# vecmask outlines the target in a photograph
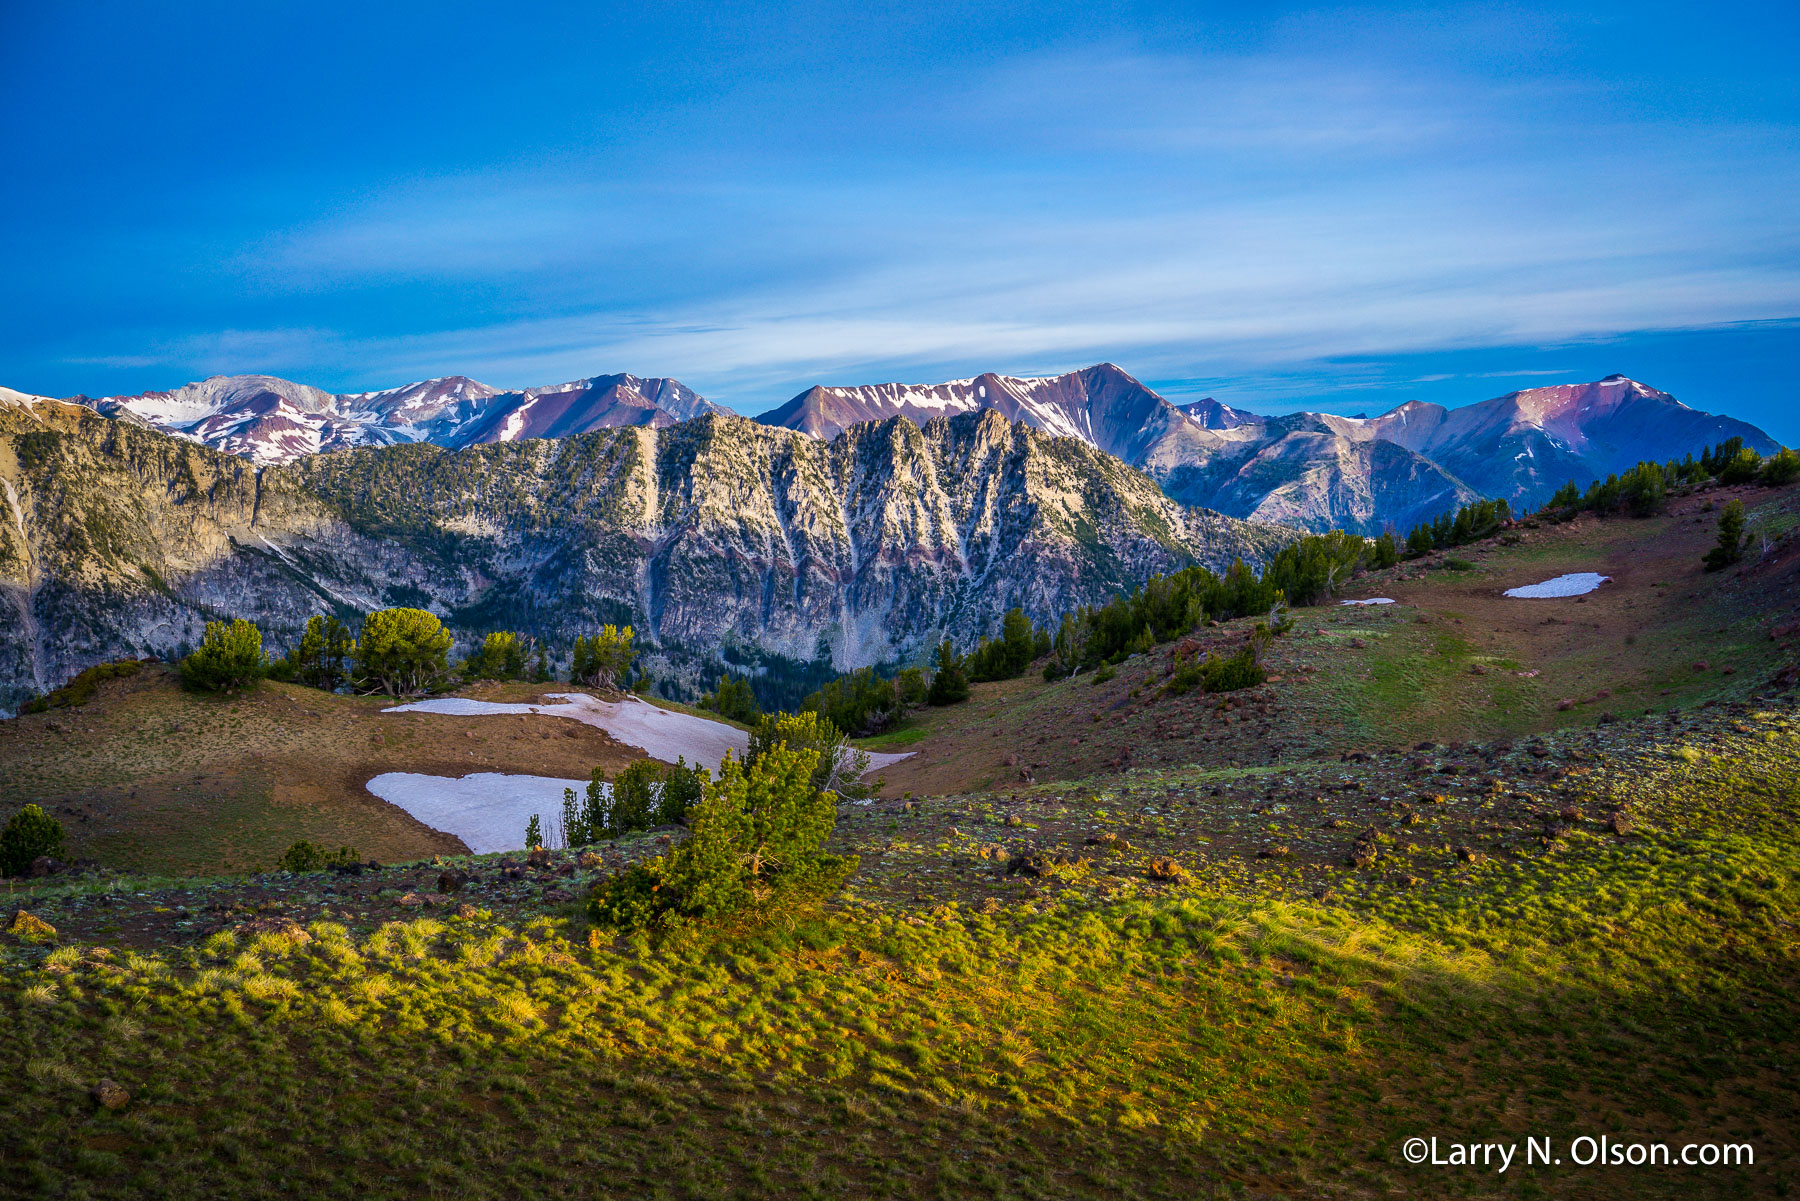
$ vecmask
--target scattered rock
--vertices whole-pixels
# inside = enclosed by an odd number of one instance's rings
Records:
[[[436,883],[436,888],[439,893],[449,894],[457,892],[468,880],[467,874],[459,870],[449,869],[440,873]]]
[[[526,860],[531,867],[538,868],[548,866],[552,859],[552,853],[548,848],[541,846],[530,849]]]
[[[415,892],[408,892],[397,899],[397,904],[403,907],[415,909],[422,907],[425,903],[425,899]]]
[[[1186,875],[1185,869],[1174,859],[1166,857],[1154,857],[1146,867],[1146,876],[1150,879],[1160,881],[1178,881]]]
[[[1610,815],[1607,822],[1607,828],[1616,835],[1625,836],[1632,834],[1635,828],[1633,821],[1625,811],[1619,810]]]
[[[28,875],[33,878],[41,878],[56,875],[69,870],[69,865],[62,861],[46,855],[35,858],[29,868]]]
[[[1709,664],[1707,660],[1695,660],[1692,665],[1692,669],[1697,672],[1706,672],[1709,668]]]
[[[1557,701],[1556,708],[1559,711],[1566,711],[1571,710],[1576,706],[1577,702],[1574,698],[1562,698]]]
[[[1038,878],[1049,875],[1054,867],[1048,857],[1037,851],[1025,851],[1013,856],[1006,865],[1006,875],[1024,875],[1029,877]]]
[[[1023,826],[1023,820],[1018,814],[1008,814],[1004,820],[1003,825],[1014,828]]]
[[[1459,845],[1454,848],[1454,853],[1459,861],[1467,863],[1479,862],[1482,857],[1479,852],[1466,845]]]
[[[1367,868],[1373,866],[1377,856],[1377,832],[1371,826],[1358,836],[1346,858],[1346,865],[1355,868]]]
[[[22,942],[32,943],[44,941],[54,941],[57,936],[56,929],[49,923],[22,909],[17,911],[8,932]]]
[[[96,1103],[107,1110],[116,1111],[123,1108],[130,1100],[130,1093],[111,1079],[102,1079],[90,1089],[90,1095]]]
[[[1119,836],[1111,832],[1104,832],[1087,837],[1085,841],[1086,845],[1095,846],[1112,847],[1120,842]]]
[[[1257,859],[1286,859],[1291,857],[1291,849],[1283,844],[1260,849],[1257,853]]]

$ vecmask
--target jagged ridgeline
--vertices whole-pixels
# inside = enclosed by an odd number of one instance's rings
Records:
[[[838,669],[918,658],[944,634],[969,645],[1016,605],[1041,622],[1194,562],[1222,570],[1237,557],[1258,564],[1296,534],[1174,504],[1146,477],[1086,443],[1047,435],[988,410],[917,425],[902,417],[855,427],[827,442],[729,415],[708,415],[664,429],[612,428],[556,439],[442,449],[428,444],[347,450],[270,468],[101,415],[82,406],[42,400],[0,406],[0,472],[10,510],[0,524],[0,705],[49,689],[89,664],[130,654],[162,654],[198,643],[205,620],[242,615],[259,623],[274,649],[293,643],[310,614],[329,611],[348,619],[398,603],[440,612],[465,645],[490,629],[518,629],[560,646],[605,622],[632,623],[655,648],[650,668],[674,696],[698,692],[702,672],[725,662],[797,666],[828,656]]]

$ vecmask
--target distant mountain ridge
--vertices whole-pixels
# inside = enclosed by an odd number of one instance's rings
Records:
[[[618,374],[517,391],[503,391],[461,376],[429,379],[382,391],[336,394],[269,375],[217,376],[170,391],[100,398],[70,397],[116,419],[135,422],[264,464],[288,463],[306,455],[358,447],[422,441],[449,447],[565,435],[621,426],[661,427],[721,409],[675,380]]]
[[[1022,377],[989,373],[943,383],[813,386],[755,420],[827,441],[860,424],[903,418],[922,426],[937,418],[990,410],[1054,436],[1074,438],[1143,471],[1177,502],[1248,519],[1321,531],[1336,528],[1373,535],[1390,526],[1402,530],[1480,497],[1503,497],[1517,507],[1536,505],[1562,484],[1602,478],[1645,459],[1665,460],[1735,436],[1763,454],[1777,449],[1777,441],[1749,423],[1693,410],[1669,394],[1618,374],[1596,382],[1532,388],[1457,408],[1412,401],[1373,418],[1306,412],[1267,416],[1233,408],[1210,397],[1177,406],[1112,363],[1104,363],[1056,376]],[[264,464],[286,464],[322,452],[420,441],[450,448],[567,436],[615,427],[661,428],[723,409],[673,379],[617,374],[507,393],[458,375],[386,390],[339,395],[267,375],[226,376],[132,397],[72,398],[119,420],[138,423]]]
[[[989,408],[1053,434],[1078,438],[1146,472],[1176,501],[1240,517],[1321,531],[1338,528],[1374,535],[1389,525],[1403,530],[1477,498],[1503,497],[1516,506],[1533,506],[1570,479],[1582,484],[1628,468],[1643,459],[1666,460],[1737,435],[1762,454],[1778,449],[1775,439],[1748,423],[1691,409],[1670,395],[1619,375],[1591,383],[1528,389],[1454,409],[1415,400],[1374,418],[1303,412],[1269,417],[1232,408],[1210,398],[1177,407],[1113,364],[1101,364],[1060,376],[1026,378],[987,374],[937,385],[815,386],[757,419],[825,438],[859,422],[901,416],[922,420],[939,413]]]

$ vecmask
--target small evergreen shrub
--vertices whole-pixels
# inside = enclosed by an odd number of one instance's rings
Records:
[[[287,678],[298,684],[327,691],[335,691],[347,678],[346,663],[356,652],[356,643],[346,625],[335,616],[315,615],[308,619],[301,640],[280,663],[285,665]],[[271,668],[271,677],[277,676]]]
[[[1744,543],[1743,533],[1745,521],[1744,506],[1740,500],[1733,499],[1722,510],[1718,523],[1717,545],[1704,556],[1703,562],[1706,570],[1710,572],[1719,571],[1741,560]]]
[[[1791,483],[1800,477],[1800,455],[1790,448],[1783,448],[1774,455],[1763,461],[1758,482],[1766,486],[1783,486]]]
[[[179,670],[183,685],[198,691],[223,691],[247,687],[261,679],[265,671],[261,634],[254,624],[243,618],[228,623],[208,621],[201,647],[180,661]]]
[[[348,846],[340,846],[336,852],[329,851],[323,846],[303,839],[291,844],[277,864],[281,870],[298,873],[323,871],[333,866],[349,865],[360,861],[357,852]]]
[[[17,876],[28,872],[33,861],[42,856],[61,857],[64,852],[64,834],[61,822],[49,816],[38,804],[28,804],[14,814],[0,833],[0,875]]]
[[[717,781],[707,781],[690,817],[691,836],[668,854],[607,878],[591,894],[588,913],[597,924],[627,930],[664,929],[717,919],[746,908],[835,889],[855,870],[857,860],[826,855],[821,849],[836,823],[833,797],[812,787],[818,755],[810,750],[795,750],[778,743],[749,762],[726,756]]]
[[[963,657],[956,654],[953,643],[945,638],[936,652],[937,667],[933,674],[927,695],[928,703],[933,706],[945,706],[966,701],[970,693],[969,681],[965,673]]]
[[[755,697],[748,679],[728,675],[721,678],[715,692],[703,694],[697,704],[701,708],[715,712],[725,718],[747,724],[755,723],[762,715],[762,710]]]
[[[356,684],[360,690],[398,696],[419,695],[437,686],[448,672],[448,653],[453,639],[438,618],[426,610],[402,607],[386,609],[368,614],[355,647]]]
[[[465,660],[462,670],[466,679],[513,680],[524,678],[527,670],[527,649],[524,637],[511,631],[497,631],[488,634],[481,645]]]
[[[632,627],[606,624],[597,635],[588,638],[576,637],[570,674],[573,682],[601,688],[617,688],[637,658]]]

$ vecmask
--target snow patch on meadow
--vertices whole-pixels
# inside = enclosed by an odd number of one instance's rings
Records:
[[[736,726],[654,706],[632,696],[609,702],[580,692],[549,694],[561,704],[502,703],[460,698],[437,698],[394,707],[385,712],[421,712],[468,716],[495,714],[534,714],[573,719],[603,730],[619,742],[642,749],[653,758],[671,763],[682,757],[691,766],[702,766],[716,774],[727,750],[740,758],[748,748],[749,734]],[[870,770],[876,770],[911,756],[912,751],[898,754],[870,753]]]
[[[1592,592],[1612,577],[1590,572],[1567,574],[1536,584],[1506,590],[1504,596],[1520,598],[1557,598],[1577,596]]]
[[[584,794],[588,781],[483,772],[457,778],[405,772],[390,772],[374,777],[365,785],[372,794],[400,808],[425,825],[460,838],[475,855],[523,849],[528,822],[535,813],[547,839],[560,823],[565,789],[573,788],[580,795]],[[610,785],[602,788],[610,797]]]

